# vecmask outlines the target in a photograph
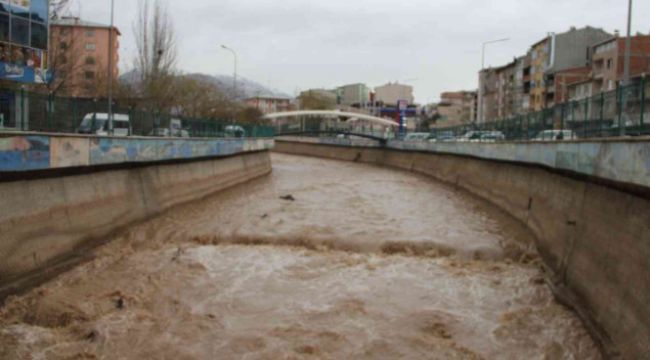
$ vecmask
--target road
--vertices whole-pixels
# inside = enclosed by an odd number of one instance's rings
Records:
[[[574,313],[555,302],[545,283],[531,235],[523,226],[486,203],[456,189],[410,173],[352,163],[273,154],[274,174],[177,209],[130,229],[96,251],[94,259],[24,295],[10,299],[0,313],[0,359],[95,359],[107,358],[208,359],[277,359],[281,358],[360,359],[558,359],[563,358],[600,359],[599,351]]]

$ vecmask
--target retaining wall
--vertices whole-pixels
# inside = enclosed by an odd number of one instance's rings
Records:
[[[483,156],[452,155],[433,152],[400,150],[393,148],[335,146],[323,144],[276,140],[275,151],[279,152],[377,164],[418,172],[457,186],[490,201],[527,225],[535,235],[539,251],[544,261],[550,285],[559,299],[575,309],[592,333],[603,346],[604,352],[610,358],[621,357],[627,359],[645,358],[650,351],[650,259],[650,200],[646,195],[626,191],[603,185],[578,173],[557,172],[549,167],[529,162],[504,161]],[[628,179],[643,178],[638,173]],[[625,158],[625,154],[619,152],[617,156]],[[481,144],[473,144],[480,150]]]
[[[35,145],[30,137],[14,137],[4,142],[13,144],[10,151],[0,149],[0,162],[6,168],[13,164],[13,172],[0,172],[0,301],[5,296],[54,274],[83,258],[88,249],[102,242],[112,234],[136,222],[142,221],[176,205],[198,199],[221,190],[266,174],[272,170],[268,149],[273,145],[273,140],[209,140],[189,141],[189,146],[181,140],[99,139],[53,136],[39,136],[39,145]],[[13,162],[4,162],[11,152]],[[61,150],[76,155],[62,155]],[[11,173],[11,180],[1,177]],[[83,167],[88,161],[93,165]]]

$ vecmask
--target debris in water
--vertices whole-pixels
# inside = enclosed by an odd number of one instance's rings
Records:
[[[179,246],[174,254],[172,258],[172,261],[177,261],[183,253],[183,249]]]
[[[288,201],[295,201],[295,199],[290,193],[289,195],[283,196],[280,197],[280,199]]]
[[[91,342],[93,342],[97,339],[98,335],[97,331],[96,330],[92,330],[86,337],[87,340]]]

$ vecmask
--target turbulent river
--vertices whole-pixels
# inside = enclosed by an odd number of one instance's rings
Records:
[[[0,310],[0,358],[5,359],[503,359],[600,359],[599,351],[576,316],[554,300],[545,283],[531,235],[524,227],[493,207],[456,189],[410,173],[359,164],[273,154],[273,174],[179,208],[130,229],[96,250],[92,260],[21,296],[10,298]]]

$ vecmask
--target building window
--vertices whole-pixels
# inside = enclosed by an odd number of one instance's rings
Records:
[[[0,13],[0,41],[8,41],[9,39],[9,28],[10,24],[9,19],[9,14],[5,13]]]
[[[92,51],[96,50],[96,44],[94,43],[86,43],[85,47],[86,51]]]
[[[86,71],[85,74],[85,79],[89,80],[93,80],[95,77],[95,73],[91,71]]]
[[[30,44],[30,40],[29,31],[30,25],[28,20],[23,19],[15,17],[11,17],[11,41],[22,45],[29,46]]]
[[[87,29],[85,32],[85,36],[88,37],[94,37],[95,33],[96,32],[92,29]]]
[[[608,59],[607,62],[607,69],[611,69],[613,64],[613,59]]]
[[[85,63],[87,64],[85,65],[95,65],[96,62],[94,57],[88,56],[90,57],[86,57]]]
[[[39,23],[32,22],[31,27],[31,46],[38,49],[43,49],[43,50],[47,49],[48,43],[48,31],[47,26]]]

